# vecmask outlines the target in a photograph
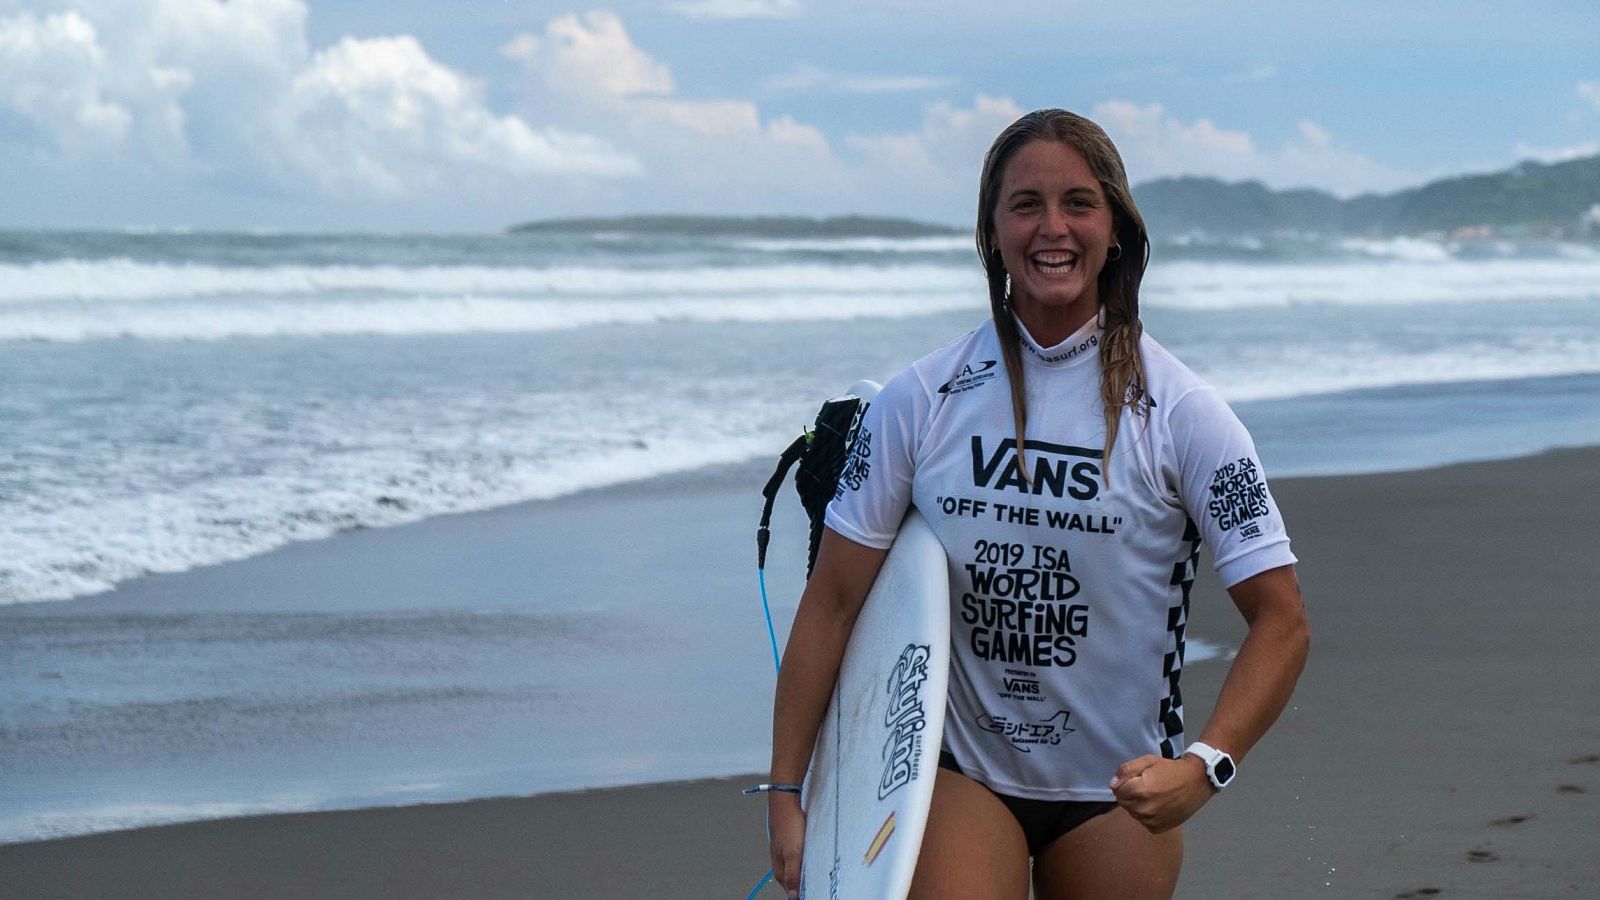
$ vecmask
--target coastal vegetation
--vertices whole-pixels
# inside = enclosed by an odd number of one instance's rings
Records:
[[[1421,235],[1461,238],[1507,237],[1600,239],[1600,155],[1552,163],[1525,161],[1499,172],[1453,176],[1395,192],[1342,198],[1318,189],[1275,190],[1256,180],[1229,183],[1216,178],[1192,176],[1154,179],[1134,187],[1135,197],[1153,233],[1269,234],[1290,232],[1331,236],[1384,236]],[[969,228],[890,217],[854,215],[819,218],[790,216],[631,215],[614,217],[559,218],[525,222],[508,229],[515,233],[641,233],[663,235],[786,238],[924,237],[966,234]]]

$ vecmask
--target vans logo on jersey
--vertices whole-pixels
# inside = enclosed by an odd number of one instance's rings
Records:
[[[1045,700],[1037,674],[1031,671],[1007,668],[1002,678],[1002,689],[998,695],[1001,699],[1015,699],[1038,702]]]
[[[1029,440],[1025,442],[1028,460],[1032,468],[1032,487],[1024,480],[1014,438],[1003,439],[990,451],[986,451],[982,436],[973,435],[971,445],[974,486],[997,490],[1013,489],[1020,493],[1047,493],[1059,499],[1065,496],[1082,501],[1094,499],[1101,491],[1101,450]]]
[[[938,389],[939,393],[952,394],[959,393],[976,388],[996,377],[998,373],[995,369],[997,365],[997,360],[986,360],[964,365],[960,373]]]

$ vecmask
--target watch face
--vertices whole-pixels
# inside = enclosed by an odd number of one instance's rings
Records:
[[[1219,784],[1224,785],[1228,784],[1234,776],[1235,772],[1235,768],[1230,758],[1224,756],[1222,759],[1218,760],[1213,769],[1214,776]]]

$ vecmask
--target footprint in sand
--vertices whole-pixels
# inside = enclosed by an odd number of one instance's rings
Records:
[[[1394,900],[1418,900],[1418,898],[1434,897],[1441,893],[1441,889],[1430,887],[1423,887],[1406,891],[1394,895]]]
[[[1494,820],[1489,823],[1492,826],[1505,827],[1520,824],[1534,818],[1535,814],[1531,814],[1509,816],[1504,818]]]
[[[1582,794],[1587,793],[1587,789],[1580,785],[1563,783],[1557,785],[1556,790],[1559,793],[1572,794]]]
[[[1479,848],[1470,850],[1466,854],[1468,861],[1473,862],[1497,862],[1499,858],[1497,854],[1491,850]]]
[[[1569,763],[1574,765],[1593,764],[1600,764],[1600,754],[1587,754],[1570,759]]]

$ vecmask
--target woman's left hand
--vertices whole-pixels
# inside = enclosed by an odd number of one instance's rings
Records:
[[[1173,760],[1147,754],[1120,766],[1110,784],[1119,804],[1152,833],[1159,834],[1181,825],[1212,797],[1215,791],[1206,775],[1204,763],[1196,757],[1186,756]]]

